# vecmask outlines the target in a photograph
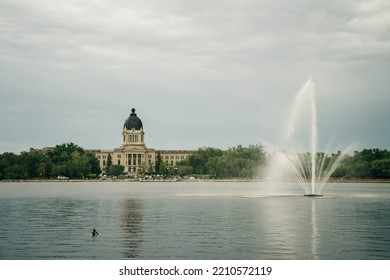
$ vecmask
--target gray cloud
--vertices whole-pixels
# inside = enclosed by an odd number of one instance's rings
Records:
[[[330,141],[337,143],[358,142],[361,147],[377,147],[388,148],[389,93],[390,43],[390,5],[385,1],[310,1],[306,0],[280,1],[137,1],[58,1],[40,0],[22,2],[2,0],[0,4],[0,100],[1,128],[0,151],[17,151],[72,141],[86,148],[111,148],[119,146],[122,124],[133,106],[143,120],[147,136],[147,145],[151,147],[193,149],[203,146],[230,147],[238,144],[267,143],[278,147],[293,98],[311,74],[317,85],[320,140],[323,147]]]

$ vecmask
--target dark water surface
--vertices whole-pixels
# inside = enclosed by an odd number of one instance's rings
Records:
[[[329,187],[323,198],[305,198],[299,185],[291,183],[272,184],[264,182],[231,183],[223,182],[174,182],[170,183],[134,182],[98,182],[92,183],[55,182],[51,183],[0,183],[0,259],[390,259],[390,184],[335,184]],[[94,238],[90,234],[94,227],[100,234]]]

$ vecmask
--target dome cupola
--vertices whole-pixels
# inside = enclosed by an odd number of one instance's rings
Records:
[[[128,118],[126,120],[124,124],[123,129],[130,130],[134,129],[135,130],[143,130],[143,125],[141,119],[137,117],[137,115],[134,108],[132,108],[132,112]]]

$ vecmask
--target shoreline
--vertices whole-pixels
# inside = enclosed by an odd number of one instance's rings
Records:
[[[183,183],[206,182],[227,182],[225,183],[234,182],[254,182],[285,183],[300,183],[295,180],[280,180],[274,181],[267,179],[163,179],[159,180],[141,179],[107,179],[103,180],[99,179],[69,179],[65,180],[53,179],[28,179],[26,180],[0,180],[0,184],[3,183],[32,183],[47,182],[56,183],[54,182],[62,183],[91,182],[102,183],[107,182],[114,183],[118,182],[141,183],[162,183],[166,182],[177,183]],[[329,179],[327,183],[390,183],[390,178],[388,179]]]

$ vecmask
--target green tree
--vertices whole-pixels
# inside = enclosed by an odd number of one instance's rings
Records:
[[[222,156],[220,156],[210,157],[206,164],[206,167],[210,175],[215,178],[222,178],[227,177],[227,171],[225,167],[225,162]]]
[[[112,164],[112,158],[111,154],[108,154],[106,163],[105,170],[108,174],[110,169],[110,168]]]
[[[46,160],[41,162],[39,165],[38,169],[38,173],[40,178],[50,178],[51,172],[52,174],[53,165],[51,161],[47,158],[46,159]]]
[[[118,176],[123,174],[124,172],[124,166],[120,165],[116,165],[112,164],[110,167],[109,172],[110,175],[114,176]]]
[[[182,176],[186,176],[192,174],[193,172],[193,168],[190,166],[178,166],[177,169],[178,175]]]
[[[77,178],[84,178],[85,174],[99,174],[100,172],[99,162],[93,153],[86,151],[80,147],[72,143],[57,145],[54,148],[42,150],[36,150],[32,149],[28,152],[24,151],[18,155],[11,153],[6,153],[0,154],[0,179],[24,179],[45,178],[56,177],[60,175]]]
[[[217,156],[222,156],[223,154],[222,150],[209,147],[206,147],[198,149],[198,151],[188,157],[188,161],[189,165],[193,167],[193,172],[196,174],[208,174],[207,166],[206,164],[210,158]]]
[[[228,149],[224,155],[224,164],[226,168],[224,176],[227,177],[252,178],[256,176],[259,168],[265,165],[266,159],[266,153],[263,146],[259,144],[255,145],[249,145],[248,147],[244,147],[241,145]]]
[[[147,170],[148,174],[153,174],[154,172],[153,166],[151,163],[148,167],[148,172]]]
[[[57,145],[51,150],[47,154],[53,165],[52,168],[52,173],[53,177],[58,177],[56,176],[63,175],[72,178],[84,178],[88,174],[99,174],[100,170],[99,163],[93,153],[85,151],[84,149],[72,143],[67,143],[65,144]]]
[[[6,152],[1,155],[0,160],[0,173],[1,179],[20,179],[22,171],[21,172],[21,167],[19,164],[19,160],[17,155],[13,153],[9,152]]]
[[[160,152],[157,153],[157,154],[155,166],[155,172],[156,174],[160,174],[162,169],[161,168],[162,162],[162,158]]]
[[[386,158],[382,159],[374,160],[372,163],[372,170],[375,175],[375,178],[390,178],[390,158]]]
[[[339,167],[334,171],[334,176],[338,177],[353,178],[364,178],[368,179],[381,178],[389,178],[387,170],[390,169],[390,164],[388,160],[390,157],[390,152],[384,148],[384,150],[378,149],[364,149],[361,151],[354,151],[354,155],[346,157],[341,163]]]
[[[168,167],[164,161],[161,161],[161,162],[158,174],[165,175],[163,176],[168,176],[169,172],[169,168]]]
[[[265,165],[266,159],[266,153],[262,145],[258,144],[259,145],[251,145],[245,148],[241,145],[231,148],[226,151],[223,151],[219,149],[211,148],[202,148],[187,158],[189,159],[178,163],[179,166],[191,166],[195,174],[209,175],[216,178],[253,178],[258,174],[259,168]]]

